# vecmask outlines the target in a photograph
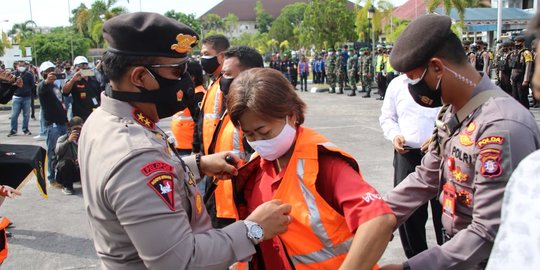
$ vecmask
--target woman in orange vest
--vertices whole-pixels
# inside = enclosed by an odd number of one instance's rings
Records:
[[[206,91],[203,85],[203,79],[202,66],[194,60],[191,60],[188,65],[188,71],[194,84],[195,88],[190,90],[194,92],[185,94],[181,91],[178,92],[178,99],[186,102],[188,107],[172,116],[171,125],[171,132],[173,133],[175,140],[175,146],[181,156],[192,154],[192,146],[195,128],[195,124],[200,114],[200,104]]]
[[[395,216],[375,189],[365,182],[353,157],[338,148],[324,137],[313,130],[303,127],[305,105],[282,74],[272,69],[255,68],[243,72],[233,81],[227,100],[227,106],[232,122],[243,130],[248,142],[255,150],[257,155],[241,169],[235,181],[235,198],[240,218],[244,217],[262,203],[276,199],[292,205],[291,218],[288,231],[278,237],[260,243],[260,251],[250,265],[256,269],[377,269],[376,263],[385,249],[396,223]]]

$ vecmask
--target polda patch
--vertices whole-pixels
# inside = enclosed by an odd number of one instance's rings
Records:
[[[147,176],[155,172],[161,171],[171,173],[173,173],[174,169],[175,168],[171,165],[167,163],[159,161],[155,161],[147,164],[143,166],[140,170],[145,176]]]
[[[492,144],[496,144],[501,145],[504,143],[505,139],[504,137],[500,136],[487,136],[489,137],[485,137],[477,141],[477,144],[478,148],[482,148],[487,145]]]
[[[151,179],[147,182],[148,186],[154,190],[155,192],[165,203],[172,211],[176,210],[175,204],[174,193],[174,179],[172,174],[166,173],[162,173],[157,175]]]
[[[492,148],[485,148],[480,153],[480,158],[481,162],[480,173],[481,175],[487,178],[494,178],[499,176],[502,174],[503,170],[500,164],[501,158],[501,150]]]

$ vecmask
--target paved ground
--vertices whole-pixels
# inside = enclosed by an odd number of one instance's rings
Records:
[[[15,236],[9,240],[10,248],[9,259],[3,264],[3,269],[98,269],[99,265],[93,246],[80,192],[80,185],[76,184],[77,196],[66,196],[58,189],[49,189],[49,197],[46,201],[40,197],[35,181],[31,180],[23,190],[24,195],[13,200],[6,200],[0,211],[0,215],[8,216],[17,226],[11,230]],[[363,174],[367,181],[383,194],[387,193],[392,187],[393,170],[392,165],[393,152],[390,143],[383,138],[378,122],[382,102],[373,98],[364,99],[359,96],[353,97],[324,93],[305,93],[299,93],[308,106],[306,126],[313,128],[326,136],[339,146],[353,155],[359,161]],[[0,111],[0,143],[9,144],[32,144],[45,146],[44,142],[37,142],[30,136],[21,135],[9,138],[5,137],[9,130],[9,111]],[[396,232],[396,236],[389,246],[381,260],[381,263],[400,262],[405,258]],[[39,121],[31,120],[30,130],[37,135],[39,128]],[[434,244],[434,236],[431,224],[428,224],[430,245]],[[536,119],[540,119],[540,109],[533,109]],[[160,126],[165,127],[169,126],[169,121],[163,120]],[[0,172],[3,175],[10,172]]]

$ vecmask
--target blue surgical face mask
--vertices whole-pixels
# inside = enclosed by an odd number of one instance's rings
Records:
[[[271,139],[266,140],[248,141],[249,145],[265,160],[273,161],[284,155],[291,147],[295,139],[296,135],[296,129],[288,124],[288,120],[286,117],[286,122],[280,133],[275,137]]]

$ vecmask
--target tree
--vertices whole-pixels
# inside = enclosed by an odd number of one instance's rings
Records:
[[[269,30],[272,23],[273,19],[271,15],[265,11],[262,3],[261,0],[257,0],[255,8],[256,18],[256,26],[259,32],[262,33],[267,33]]]
[[[34,51],[34,56],[42,62],[48,60],[53,61],[57,59],[71,59],[71,42],[73,42],[73,50],[75,55],[86,55],[90,47],[91,40],[82,36],[82,34],[73,34],[68,27],[59,27],[51,30],[51,33],[43,34],[39,33],[35,35],[30,39],[24,40],[21,47],[31,47],[36,48]]]
[[[307,46],[313,44],[319,49],[324,48],[325,44],[333,46],[340,42],[353,41],[358,38],[354,31],[353,27],[343,27],[345,26],[354,26],[354,13],[346,7],[347,0],[313,0],[308,5],[306,9],[303,22],[301,23],[299,31],[300,35],[300,43]]]
[[[170,10],[166,12],[165,12],[164,16],[171,18],[188,26],[193,30],[196,32],[200,32],[201,28],[201,22],[196,18],[195,14],[186,14],[181,12],[177,12],[174,10]]]
[[[73,16],[72,23],[73,26],[76,30],[76,32],[81,34],[85,37],[92,41],[92,47],[104,47],[104,41],[102,35],[102,29],[105,21],[118,15],[126,13],[128,11],[123,7],[116,7],[117,0],[96,0],[92,5],[90,9],[83,4],[72,11]]]
[[[17,23],[13,25],[11,30],[8,31],[7,35],[11,37],[14,44],[19,44],[24,40],[28,39],[32,37],[36,31],[35,26],[36,28],[36,25],[34,21],[28,20],[22,23]]]
[[[231,13],[229,13],[224,19],[224,25],[228,32],[231,33],[236,29],[238,25],[239,19],[235,14]]]
[[[272,24],[269,32],[271,37],[280,41],[288,40],[292,47],[299,47],[299,41],[297,33],[300,25],[304,18],[304,15],[307,5],[306,3],[299,2],[287,5],[283,8],[280,15],[276,18]]]
[[[225,25],[224,20],[218,15],[213,13],[209,13],[206,17],[202,18],[202,23],[201,21],[203,31],[206,36],[210,31],[217,32],[224,31],[225,29]]]

